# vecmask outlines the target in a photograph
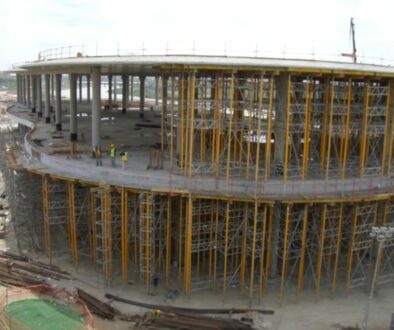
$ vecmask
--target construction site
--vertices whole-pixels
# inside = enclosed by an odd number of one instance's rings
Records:
[[[374,227],[394,227],[394,144],[394,67],[352,63],[256,58],[202,56],[148,56],[86,57],[79,53],[75,58],[54,58],[45,55],[37,61],[24,63],[15,70],[17,81],[17,102],[8,108],[1,124],[1,170],[8,194],[12,224],[20,254],[42,251],[51,265],[64,258],[76,269],[87,268],[106,287],[117,287],[131,282],[139,284],[148,295],[160,288],[171,288],[192,299],[198,290],[213,291],[224,300],[235,294],[250,307],[263,301],[267,292],[274,293],[280,306],[290,300],[302,301],[304,295],[315,298],[342,296],[357,288],[369,290],[374,274],[374,286],[392,286],[394,279],[394,237],[386,235],[380,245],[372,234]],[[110,152],[114,145],[118,149],[115,157]]]

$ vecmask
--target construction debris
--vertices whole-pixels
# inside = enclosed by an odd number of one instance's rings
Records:
[[[90,311],[95,314],[101,317],[106,319],[113,320],[116,315],[120,315],[120,312],[108,304],[102,302],[95,297],[89,294],[81,289],[77,288],[77,293],[79,298],[86,303]]]
[[[0,251],[0,284],[6,286],[14,286],[23,287],[31,285],[44,284],[50,279],[58,280],[63,279],[73,279],[68,273],[63,271],[58,267],[39,262],[34,261],[25,256],[21,256],[8,252]]]

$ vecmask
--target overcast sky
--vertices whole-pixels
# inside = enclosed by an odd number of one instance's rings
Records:
[[[24,61],[35,60],[39,51],[44,49],[72,45],[85,45],[85,51],[88,55],[117,53],[119,49],[123,52],[141,49],[143,43],[147,53],[151,49],[161,49],[166,53],[166,48],[187,49],[191,52],[193,45],[197,52],[223,52],[226,48],[228,53],[242,52],[254,56],[257,48],[259,56],[270,56],[285,52],[287,57],[291,54],[320,54],[333,55],[334,61],[341,52],[350,52],[349,25],[351,16],[355,18],[358,54],[370,57],[394,59],[393,35],[394,31],[394,22],[392,18],[394,6],[393,0],[269,0],[138,0],[0,0],[0,69],[7,69],[14,63]]]

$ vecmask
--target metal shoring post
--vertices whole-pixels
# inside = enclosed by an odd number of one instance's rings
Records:
[[[226,179],[229,180],[230,176],[230,169],[231,149],[231,141],[232,129],[234,110],[234,104],[233,106],[234,100],[234,79],[235,81],[234,73],[232,73],[230,83],[230,93],[229,114],[229,120],[227,136],[227,151],[226,172]]]
[[[333,80],[331,85],[330,106],[330,110],[328,123],[327,146],[325,160],[325,178],[327,181],[329,176],[330,170],[330,161],[331,145],[333,122],[334,101],[334,95],[335,91],[334,82]]]
[[[342,162],[342,179],[345,178],[346,172],[346,168],[348,153],[349,140],[350,128],[350,122],[351,110],[352,102],[351,104],[352,98],[352,81],[350,78],[348,82],[347,104],[346,122],[345,126],[344,139],[344,144]]]
[[[89,230],[90,238],[90,247],[92,262],[94,265],[96,262],[96,229],[94,217],[95,217],[94,193],[90,187],[89,189],[89,210],[88,219],[90,227],[90,232]]]
[[[394,111],[391,111],[391,129],[389,135],[389,140],[388,144],[389,144],[388,150],[387,169],[387,174],[390,174],[391,172],[392,163],[393,151],[394,128]],[[393,108],[393,103],[394,97],[391,96],[394,94],[394,85],[393,81],[390,81],[390,88],[389,92],[390,102],[390,108]]]
[[[205,106],[206,94],[206,79],[202,77],[202,96],[198,98],[202,101],[200,102],[201,106],[201,119],[200,140],[200,162],[204,163],[205,161],[205,154],[206,144],[205,139],[206,141],[206,135],[205,137],[206,131],[204,126],[205,124],[206,110]]]
[[[267,205],[265,205],[264,208],[263,224],[262,229],[262,239],[261,243],[260,260],[260,266],[259,287],[259,303],[261,303],[262,295],[263,297],[264,277],[264,264],[265,258],[264,260],[265,250],[266,231],[267,217]]]
[[[191,75],[189,71],[187,79],[186,102],[186,112],[185,117],[186,115],[185,122],[185,149],[184,147],[185,152],[184,171],[184,175],[187,176],[188,170],[188,165],[189,159],[188,161],[189,155],[189,147],[190,149],[189,143],[189,139],[190,131],[189,133],[190,127],[190,115],[191,111],[190,109],[191,97],[191,93],[190,89],[191,85]]]
[[[168,100],[167,93],[167,77],[164,77],[164,74],[162,77],[162,98],[161,117],[161,152],[165,151],[164,150],[165,136],[166,129],[165,128],[165,120],[167,104],[167,98]],[[143,88],[140,84],[140,89]]]
[[[184,157],[185,153],[184,136],[185,123],[184,120],[184,101],[185,103],[184,96],[184,73],[182,73],[180,79],[180,107],[179,105],[180,111],[180,116],[178,126],[179,124],[180,136],[180,154],[179,167],[182,173],[184,166]]]
[[[149,229],[151,225],[151,221],[154,219],[150,219],[152,197],[151,193],[147,193],[146,199],[145,214],[146,214],[145,219],[145,225],[146,229],[145,236],[145,253],[146,259],[145,263],[146,271],[145,284],[149,292],[150,290],[150,279],[151,275],[150,268],[150,248],[151,250],[150,241],[151,237],[150,236],[150,231]]]
[[[303,284],[304,269],[305,255],[306,243],[307,235],[308,213],[308,204],[305,204],[304,207],[303,221],[302,234],[301,251],[299,267],[298,273],[298,277],[296,294],[297,302],[299,299]]]
[[[168,286],[169,282],[169,278],[171,266],[171,232],[172,204],[172,197],[168,195],[167,206],[167,217],[166,222],[167,220],[166,229],[166,283]]]
[[[178,236],[178,280],[179,284],[181,283],[182,269],[182,257],[183,259],[182,252],[183,251],[182,244],[182,231],[183,211],[183,201],[182,196],[180,196],[179,201],[179,217]]]
[[[304,180],[307,175],[308,165],[309,161],[310,129],[311,129],[310,125],[311,117],[311,89],[312,83],[311,85],[309,78],[308,81],[306,85],[306,90],[305,111],[304,136],[303,152],[302,159],[302,180],[303,178]],[[313,96],[313,91],[312,94]]]
[[[319,244],[319,248],[317,262],[316,271],[317,275],[316,294],[316,301],[319,297],[320,291],[321,273],[323,254],[324,250],[325,232],[326,221],[327,211],[327,204],[325,203],[323,207],[321,223],[320,235]]]
[[[271,144],[272,118],[273,108],[274,80],[272,76],[271,75],[270,82],[270,90],[268,107],[267,120],[267,131],[266,138],[265,159],[265,180],[267,181],[270,175],[271,152]]]
[[[213,203],[213,199],[211,202],[211,206],[210,223],[209,242],[210,242],[209,246],[209,279],[211,282],[212,274],[212,265],[213,255],[212,251],[213,233],[214,222]]]
[[[47,176],[43,175],[42,178],[42,192],[43,206],[44,224],[45,242],[47,257],[49,258],[49,262],[51,265],[52,259],[51,247],[50,228],[49,218],[48,191],[48,180]]]
[[[368,82],[367,83],[365,88],[364,99],[364,110],[362,120],[361,134],[360,149],[360,177],[364,177],[365,164],[365,160],[368,147],[367,145],[368,121],[369,99],[370,86]]]
[[[170,168],[172,172],[173,166],[174,146],[174,114],[175,94],[175,78],[173,74],[171,77],[171,93],[170,112]]]
[[[382,161],[381,170],[381,174],[383,177],[386,173],[387,176],[389,173],[386,169],[388,154],[387,146],[389,143],[388,138],[389,140],[390,132],[390,113],[391,109],[390,105],[391,101],[391,80],[388,85],[388,91],[386,103],[385,123],[384,140],[383,144]],[[388,170],[388,165],[387,168]]]
[[[333,276],[332,285],[332,296],[335,296],[336,287],[336,283],[338,270],[338,265],[341,251],[342,231],[342,227],[344,211],[343,210],[344,206],[341,202],[338,229],[337,244],[336,251],[335,260]]]
[[[224,262],[223,281],[223,286],[222,297],[223,301],[225,300],[226,296],[227,276],[227,269],[228,249],[228,239],[229,219],[229,207],[230,203],[231,202],[227,201],[225,217],[225,233],[224,252]]]
[[[106,280],[109,281],[112,279],[112,239],[111,234],[112,236],[111,225],[111,197],[110,195],[111,193],[109,189],[108,190],[104,192],[104,205],[105,219],[104,217],[105,223],[105,260],[105,270]]]
[[[121,189],[121,235],[122,257],[122,278],[125,284],[128,282],[128,272],[129,252],[128,229],[128,192],[123,186]]]
[[[284,294],[286,266],[287,260],[288,238],[289,221],[290,215],[290,204],[286,205],[285,225],[284,236],[283,247],[282,264],[281,271],[280,292],[280,305],[282,305],[284,300]]]
[[[77,239],[76,219],[75,204],[75,187],[73,182],[67,182],[68,204],[68,210],[70,229],[70,241],[71,251],[74,263],[74,266],[77,270],[78,266],[78,262]]]
[[[213,281],[213,288],[215,288],[216,284],[217,263],[218,241],[218,235],[219,215],[219,200],[217,200],[216,203],[216,212],[215,223],[214,248],[214,262]]]
[[[185,270],[184,274],[185,284],[185,290],[186,294],[190,294],[191,292],[191,268],[192,246],[192,223],[193,221],[192,216],[192,212],[193,202],[191,196],[191,195],[188,196],[187,205],[186,230],[185,241]]]
[[[272,203],[269,207],[269,218],[267,240],[267,259],[265,273],[265,289],[267,289],[268,285],[268,280],[270,268],[271,250],[272,227],[273,219],[273,206]]]
[[[193,152],[194,136],[194,122],[195,102],[195,82],[196,78],[195,76],[196,74],[195,69],[192,74],[191,81],[190,92],[191,96],[190,105],[190,123],[189,150],[189,167],[188,176],[191,177],[192,175]]]
[[[353,247],[355,239],[355,230],[357,225],[358,215],[358,210],[359,206],[360,205],[356,204],[352,221],[351,232],[351,240],[349,246],[348,257],[347,266],[346,285],[346,289],[348,293],[350,290],[351,273],[352,269],[353,255]]]
[[[252,122],[252,114],[254,111],[254,79],[251,79],[249,89],[249,110],[248,123],[247,144],[246,174],[246,179],[250,178],[249,177],[250,158],[251,152],[251,142]]]
[[[248,203],[246,202],[244,203],[243,222],[243,230],[241,260],[240,281],[240,287],[242,293],[244,291],[245,281],[246,260],[247,252],[247,240],[248,220]]]
[[[330,89],[331,91],[330,85],[331,83],[329,79],[326,79],[325,84],[324,104],[323,115],[322,127],[320,145],[320,163],[322,172],[324,171],[325,161],[326,152],[327,136],[327,123],[328,111],[330,99]]]
[[[215,111],[217,114],[217,118],[216,120],[218,127],[216,131],[216,156],[215,154],[216,160],[216,177],[220,176],[219,175],[220,158],[221,136],[221,127],[222,119],[221,112],[223,104],[223,79],[225,78],[221,77],[223,78],[218,78],[217,82],[217,86],[216,90],[217,94],[217,105]]]
[[[362,325],[362,330],[367,330],[368,328],[369,311],[370,307],[370,303],[373,298],[377,279],[378,271],[384,244],[387,239],[391,239],[394,234],[394,227],[372,227],[372,231],[370,233],[371,238],[375,240],[376,239],[378,243],[378,249],[375,264],[372,280],[371,287],[366,306],[364,314],[364,317]]]
[[[258,105],[257,121],[257,127],[256,148],[256,154],[255,175],[255,181],[257,182],[259,175],[259,167],[260,149],[261,129],[262,110],[263,96],[263,85],[264,73],[262,72],[260,76],[259,83]]]
[[[251,258],[250,273],[249,294],[249,306],[251,307],[253,303],[254,280],[255,275],[254,272],[255,256],[256,244],[257,220],[258,204],[258,200],[256,198],[254,205],[253,222],[253,226],[252,247]]]
[[[289,135],[291,115],[290,110],[291,112],[291,79],[289,75],[288,80],[287,86],[286,113],[285,134],[285,154],[283,174],[284,181],[287,181],[288,175],[289,153],[290,146],[289,139]]]

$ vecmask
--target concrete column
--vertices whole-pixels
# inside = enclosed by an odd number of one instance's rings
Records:
[[[111,110],[112,110],[112,75],[108,75],[108,109]]]
[[[37,75],[36,80],[36,87],[37,91],[36,92],[36,109],[37,115],[40,119],[42,116],[42,94],[41,75]]]
[[[83,76],[81,75],[79,75],[79,102],[82,102],[82,80]]]
[[[55,75],[53,74],[51,74],[51,104],[50,109],[51,113],[53,110],[53,106],[55,103],[55,93],[54,80]]]
[[[122,113],[124,113],[125,114],[128,106],[128,102],[129,96],[128,98],[129,86],[129,76],[127,75],[122,75]]]
[[[276,152],[276,158],[275,162],[278,164],[283,165],[284,161],[285,141],[286,114],[287,102],[287,94],[289,74],[281,74],[278,78],[278,112],[276,115],[275,125],[274,125]]]
[[[134,78],[132,75],[130,78],[130,101],[133,102],[133,96],[134,92],[133,94],[134,88]]]
[[[62,129],[62,118],[61,99],[61,83],[62,75],[60,74],[56,74],[55,79],[55,95],[56,99],[55,108],[56,131],[61,131]]]
[[[30,82],[32,89],[32,103],[31,107],[32,113],[34,113],[36,112],[37,96],[37,87],[36,76],[34,75],[30,75]]]
[[[71,74],[69,75],[70,101],[70,141],[77,141],[77,75],[75,74]]]
[[[90,75],[87,75],[86,80],[87,78],[87,102],[90,102]]]
[[[25,77],[23,74],[21,77],[21,102],[24,106],[26,104],[26,100],[25,95],[26,95],[25,90],[26,90],[25,85]]]
[[[100,88],[101,86],[100,67],[93,67],[91,71],[92,87],[92,150],[95,150],[96,147],[101,147],[100,128]]]
[[[27,98],[28,93],[27,88],[28,75],[24,75],[24,103],[27,107],[28,101],[28,96]]]
[[[29,75],[27,75],[27,81],[26,79],[27,85],[27,106],[30,110],[31,108],[31,76]]]
[[[45,74],[45,115],[44,113],[45,121],[46,123],[50,123],[50,76],[49,74]]]
[[[159,78],[157,75],[155,78],[155,105],[158,106],[159,102]]]
[[[140,118],[144,118],[144,112],[145,94],[145,76],[140,76]]]
[[[113,96],[114,94],[113,99],[115,103],[117,100],[117,76],[114,76],[113,79],[113,94],[114,92]]]

